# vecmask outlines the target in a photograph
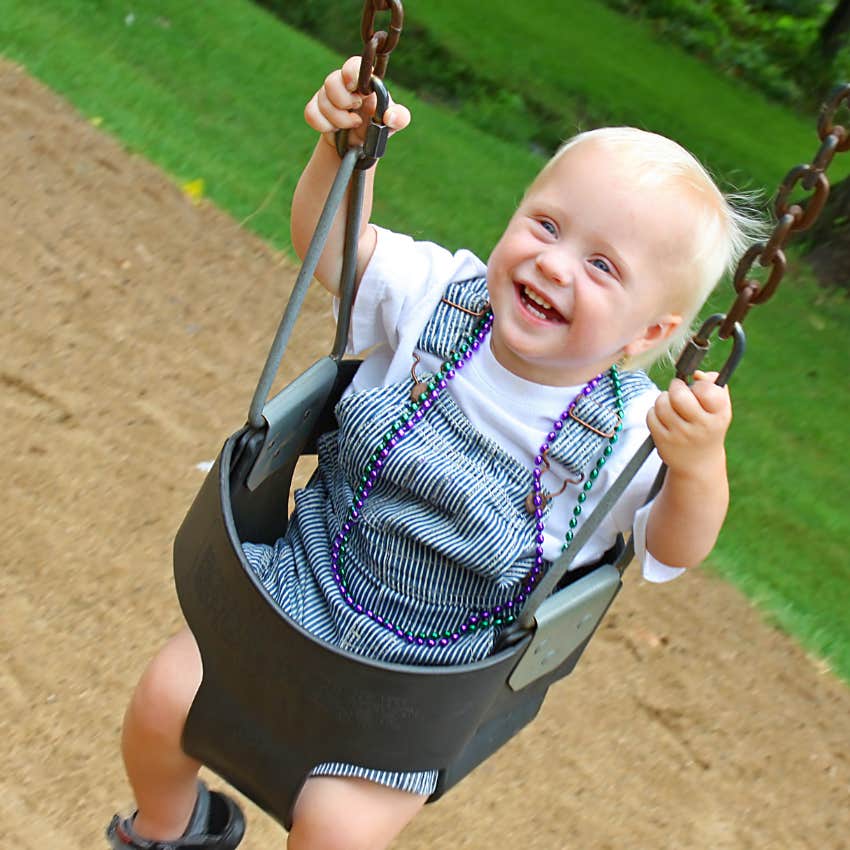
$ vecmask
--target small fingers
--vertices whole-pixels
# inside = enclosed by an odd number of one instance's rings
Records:
[[[410,124],[411,118],[411,114],[407,107],[397,103],[391,103],[383,117],[384,124],[389,127],[392,132],[397,132],[404,129]]]
[[[669,393],[665,391],[660,393],[653,406],[648,413],[647,420],[648,424],[650,415],[654,422],[665,427],[674,419],[673,413],[669,398]]]
[[[351,103],[351,107],[342,106],[330,97],[326,89],[320,89],[316,95],[318,108],[325,119],[338,129],[349,129],[360,125],[363,119],[356,110],[362,105],[362,99],[358,97],[354,98],[348,97],[347,100]]]
[[[317,131],[325,134],[341,129],[352,129],[360,126],[364,119],[356,112],[364,106],[364,97],[355,91],[360,61],[359,57],[351,57],[343,67],[328,74],[322,85],[306,105],[304,115],[308,125]],[[374,97],[366,97],[365,102],[369,104],[374,102]]]
[[[656,401],[655,408],[659,421],[669,428],[674,426],[677,420],[683,420],[687,422],[693,422],[697,420],[701,413],[700,405],[690,388],[685,382],[679,379],[673,379],[667,391],[660,394]]]
[[[668,430],[667,426],[663,424],[659,417],[656,406],[649,409],[646,419],[646,423],[651,435],[656,442],[660,441]]]
[[[340,72],[344,86],[350,92],[355,92],[359,78],[362,57],[358,56],[352,56],[344,62]]]
[[[336,71],[329,74],[320,90],[324,93],[329,103],[335,108],[345,110],[356,110],[362,106],[363,96],[358,92],[348,89],[341,72]]]
[[[362,143],[363,127],[375,113],[378,97],[373,93],[363,96],[356,90],[359,76],[361,57],[355,56],[347,59],[341,69],[331,72],[326,78],[323,84],[306,105],[304,111],[305,120],[310,127],[323,135],[333,145],[333,133],[339,130],[354,130],[358,132],[350,137],[349,144]],[[394,133],[407,127],[411,119],[410,111],[404,106],[390,101],[381,120]]]
[[[686,421],[691,422],[699,418],[702,411],[698,400],[693,391],[693,385],[689,386],[686,382],[679,379],[674,379],[671,383],[669,389],[669,394],[671,405],[676,414]]]
[[[707,413],[711,414],[722,410],[724,397],[729,398],[724,388],[718,387],[710,381],[700,381],[690,386],[680,379],[673,379],[668,390],[659,395],[654,406],[657,421],[667,429],[673,429],[683,424],[695,425],[701,422]]]
[[[357,113],[334,107],[323,90],[319,90],[308,103],[304,111],[304,117],[309,126],[320,133],[328,133],[340,129],[351,129],[361,125],[362,120]]]
[[[411,114],[406,106],[393,102],[391,98],[383,116],[377,116],[393,133],[404,129],[410,124]],[[361,57],[353,56],[346,61],[340,72],[340,81],[345,90],[345,94],[352,98],[361,98],[362,96],[356,91],[359,78],[361,63]],[[362,98],[365,107],[362,111],[367,117],[374,115],[377,105],[377,98],[374,93]],[[345,96],[335,88],[334,93],[338,106],[345,106]],[[349,106],[344,108],[360,109],[359,105],[353,107]]]
[[[723,413],[728,409],[731,413],[731,402],[728,387],[716,385],[715,381],[718,373],[714,372],[710,373],[694,372],[695,381],[691,388],[692,392],[702,409],[711,414]]]

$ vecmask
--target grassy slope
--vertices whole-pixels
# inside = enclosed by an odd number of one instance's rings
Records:
[[[212,200],[278,244],[286,244],[288,197],[313,141],[301,118],[301,105],[338,58],[241,0],[208,0],[202,6],[173,0],[136,0],[131,21],[125,4],[109,0],[0,0],[0,45],[4,54],[17,60],[124,141],[182,181],[203,177]],[[848,478],[840,462],[849,456],[846,423],[850,409],[846,388],[844,331],[850,321],[847,299],[827,299],[802,275],[794,275],[770,304],[754,312],[748,324],[752,350],[735,380],[738,409],[730,443],[735,504],[713,563],[768,605],[781,622],[850,677],[850,628],[846,622],[850,573],[843,539],[847,531]],[[733,162],[767,184],[814,149],[814,133],[799,121],[718,79],[680,54],[658,47],[639,29],[589,0],[573,0],[569,30],[545,3],[537,5],[533,16],[491,8],[487,31],[470,11],[469,0],[430,0],[417,10],[428,24],[497,72],[524,74],[551,99],[576,90],[617,119],[675,134],[728,174]],[[453,245],[466,244],[485,253],[540,160],[474,130],[453,115],[396,90],[415,110],[415,125],[394,143],[381,174],[377,216],[382,222]],[[358,10],[352,12],[352,41],[356,41]],[[724,310],[730,302],[726,289],[716,304]],[[478,25],[473,41],[465,21]],[[767,141],[755,130],[770,127]]]

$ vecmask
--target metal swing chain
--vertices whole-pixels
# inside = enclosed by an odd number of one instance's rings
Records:
[[[354,289],[353,283],[356,264],[356,234],[362,205],[364,170],[374,164],[383,153],[386,139],[386,128],[373,120],[365,146],[348,150],[343,144],[340,153],[342,161],[323,209],[277,330],[249,407],[248,425],[258,429],[266,425],[263,411],[271,388],[336,214],[344,199],[350,184],[346,231],[341,279],[341,302],[337,332],[331,356],[339,360],[344,348]],[[364,94],[377,92],[380,109],[385,110],[388,96],[379,76],[385,73],[389,55],[398,43],[403,23],[403,10],[401,0],[365,0],[361,26],[364,45],[357,90]],[[391,12],[390,32],[374,30],[375,14],[387,10]]]
[[[384,123],[384,114],[389,102],[388,94],[383,82],[390,54],[398,43],[402,31],[404,16],[401,0],[365,0],[361,25],[361,32],[364,46],[361,58],[356,91],[365,96],[375,93],[378,99],[376,110],[369,123],[362,146],[362,154],[356,166],[358,171],[368,170],[384,155],[390,130]],[[389,11],[391,15],[389,31],[375,29],[375,15],[381,11]],[[336,145],[340,158],[344,156],[348,146],[348,130],[339,130],[336,135]]]
[[[850,151],[850,130],[834,122],[836,112],[845,102],[850,106],[850,84],[835,86],[822,106],[817,126],[817,131],[821,144],[811,163],[798,165],[789,171],[779,186],[774,205],[776,224],[772,233],[767,241],[756,243],[741,257],[733,276],[733,283],[737,296],[731,307],[717,327],[718,338],[725,340],[735,333],[735,326],[741,324],[752,306],[764,304],[773,296],[786,271],[785,246],[791,235],[809,229],[821,212],[829,194],[830,184],[825,172],[837,153]],[[687,348],[676,365],[678,377],[689,376],[702,356],[691,366],[694,355]],[[707,337],[716,325],[712,325],[694,336],[691,344],[703,353],[707,343]],[[807,200],[790,203],[790,196],[798,184],[810,193]],[[760,283],[753,275],[753,266],[757,263],[763,268],[769,268],[766,282]]]

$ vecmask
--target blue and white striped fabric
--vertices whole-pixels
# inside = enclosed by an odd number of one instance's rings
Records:
[[[471,614],[511,600],[534,561],[534,519],[524,507],[532,482],[531,470],[473,427],[450,394],[444,390],[423,419],[392,449],[347,541],[346,579],[351,595],[366,608],[411,633],[453,630]],[[345,520],[356,485],[382,436],[403,413],[413,381],[403,384],[371,388],[345,395],[336,409],[340,429],[320,439],[318,471],[308,487],[295,494],[295,510],[286,535],[273,546],[244,544],[247,560],[274,601],[312,634],[351,652],[394,663],[449,665],[479,660],[492,652],[494,630],[479,630],[443,647],[409,643],[348,606],[340,594],[330,567],[330,546]],[[593,430],[605,431],[614,423],[614,396],[610,381],[603,381],[577,411],[586,424],[569,419],[549,454],[579,472],[593,463],[608,441]],[[445,358],[473,326],[475,317],[443,302],[422,332],[421,350]],[[329,764],[317,767],[314,774],[358,776],[417,793],[430,794],[436,785],[436,772],[392,774],[349,765]],[[486,282],[479,280],[451,286],[446,298],[469,309],[486,302]],[[650,381],[641,373],[623,375],[625,399],[645,390]]]

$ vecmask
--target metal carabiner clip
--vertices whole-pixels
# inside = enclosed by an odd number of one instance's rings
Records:
[[[715,314],[707,318],[696,334],[691,337],[676,362],[675,366],[677,378],[688,381],[711,347],[709,339],[712,332],[723,324],[726,318],[726,314]],[[746,346],[746,338],[742,326],[738,321],[733,324],[732,339],[732,350],[720,370],[715,383],[719,386],[725,386],[739,364],[745,352]]]
[[[370,85],[377,98],[376,110],[370,121],[358,160],[355,166],[355,170],[368,170],[384,155],[389,134],[389,128],[384,123],[384,116],[389,106],[390,99],[386,86],[380,78],[373,75],[370,81]],[[339,130],[335,136],[336,150],[342,158],[347,151],[348,130]]]

